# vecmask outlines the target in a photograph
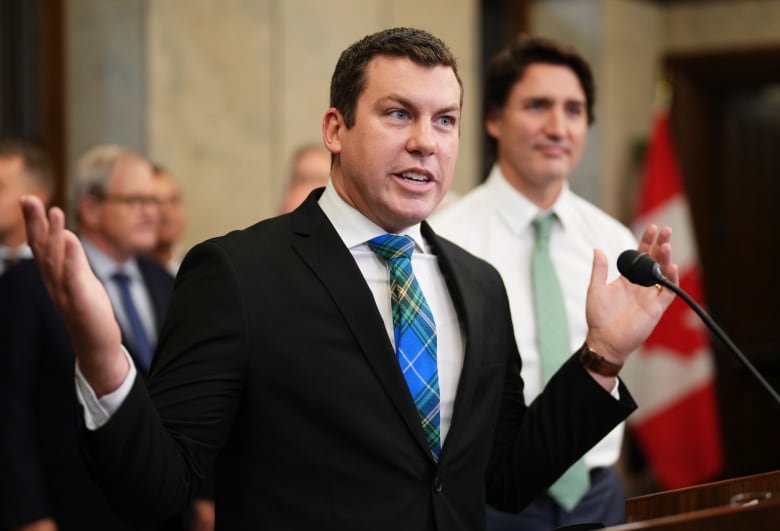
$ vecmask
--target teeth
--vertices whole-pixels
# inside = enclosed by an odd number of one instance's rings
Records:
[[[424,175],[412,172],[405,172],[399,175],[404,178],[413,181],[420,182],[425,182],[430,181],[428,177]]]

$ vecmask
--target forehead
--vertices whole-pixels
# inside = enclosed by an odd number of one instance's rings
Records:
[[[585,101],[585,94],[579,79],[574,71],[568,66],[544,63],[531,63],[525,70],[522,77],[514,83],[512,94],[521,94],[525,96],[541,96],[568,100]]]
[[[113,192],[148,189],[154,186],[152,169],[150,164],[142,158],[135,156],[120,156],[115,163],[107,183],[107,190]]]
[[[461,88],[452,68],[444,65],[428,66],[420,65],[405,57],[380,56],[371,59],[366,67],[365,76],[365,87],[359,99],[397,98],[416,104],[427,104],[445,108],[460,109],[461,93]]]
[[[164,192],[171,191],[175,191],[177,188],[177,186],[173,179],[169,174],[165,173],[161,173],[154,176],[154,183],[157,189]]]
[[[8,155],[0,156],[0,175],[5,176],[11,176],[20,173],[23,168],[22,159],[21,155]]]

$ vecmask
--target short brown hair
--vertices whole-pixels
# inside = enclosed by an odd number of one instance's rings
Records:
[[[487,72],[483,89],[483,116],[487,118],[505,106],[512,88],[523,77],[528,66],[539,63],[557,65],[570,68],[577,76],[586,98],[586,113],[589,125],[594,122],[595,87],[591,70],[587,62],[573,48],[568,48],[548,39],[520,35],[512,44],[495,54],[488,63]],[[497,140],[490,135],[486,135],[488,155],[495,156],[497,150]]]
[[[365,86],[365,70],[368,63],[376,56],[383,56],[407,58],[420,65],[427,66],[444,66],[452,68],[461,88],[461,107],[463,98],[463,85],[457,69],[456,59],[448,47],[442,40],[423,30],[402,27],[384,30],[367,36],[354,43],[342,53],[337,63],[331,80],[330,95],[330,106],[336,108],[342,115],[348,129],[354,126],[357,101]]]

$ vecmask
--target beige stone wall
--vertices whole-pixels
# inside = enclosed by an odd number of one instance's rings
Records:
[[[341,50],[365,34],[387,27],[407,25],[428,29],[448,42],[458,57],[466,91],[460,154],[454,189],[462,193],[478,182],[479,147],[479,0],[66,0],[67,122],[67,152],[71,168],[78,154],[94,142],[116,141],[144,151],[167,166],[181,179],[192,218],[186,245],[274,214],[291,152],[301,143],[320,141],[320,121],[327,104],[330,75]],[[587,153],[573,180],[574,188],[615,215],[622,216],[626,208],[625,190],[631,146],[648,132],[659,60],[665,52],[720,47],[780,43],[780,0],[753,0],[687,3],[666,8],[644,0],[536,0],[531,9],[532,31],[576,46],[593,64],[598,89],[597,122],[589,136]]]
[[[446,40],[458,58],[466,89],[464,124],[455,187],[464,190],[476,182],[478,141],[477,106],[478,45],[476,0],[100,0],[66,0],[68,33],[69,93],[69,157],[72,161],[90,143],[108,140],[129,144],[169,167],[182,182],[191,219],[186,246],[275,214],[290,155],[300,143],[321,142],[321,120],[327,107],[330,76],[341,51],[355,40],[380,29],[402,25],[424,28]],[[95,113],[95,101],[102,105]]]

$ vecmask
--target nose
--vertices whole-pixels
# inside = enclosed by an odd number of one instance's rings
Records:
[[[412,153],[416,153],[423,157],[431,155],[436,152],[436,138],[433,126],[428,120],[417,120],[413,126],[410,137],[407,144],[407,150]]]
[[[550,136],[556,138],[560,138],[565,135],[566,127],[566,117],[563,109],[553,108],[549,111],[545,125],[545,132]]]

